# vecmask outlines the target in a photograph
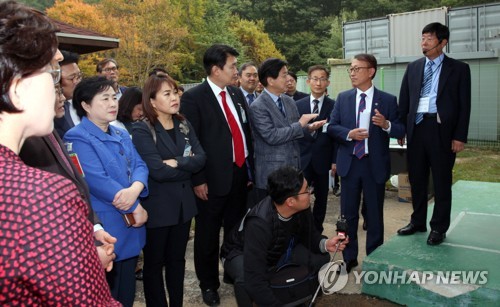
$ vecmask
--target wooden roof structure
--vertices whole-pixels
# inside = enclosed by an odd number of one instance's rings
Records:
[[[59,49],[74,52],[80,54],[85,54],[105,50],[117,48],[119,47],[119,39],[105,36],[99,33],[87,29],[79,28],[57,20],[51,19],[60,30],[57,34],[59,45]]]

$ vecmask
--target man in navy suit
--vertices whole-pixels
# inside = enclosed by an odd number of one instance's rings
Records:
[[[248,62],[241,65],[238,71],[239,82],[240,84],[240,88],[246,100],[249,107],[253,101],[257,98],[257,93],[255,90],[259,82],[259,79],[256,65],[251,62]]]
[[[383,207],[385,192],[385,183],[390,175],[390,165],[389,142],[390,137],[397,138],[404,136],[404,126],[399,121],[398,109],[396,97],[375,88],[372,83],[377,70],[377,62],[374,56],[369,54],[359,54],[354,57],[348,70],[354,89],[339,93],[337,98],[327,131],[329,135],[335,137],[339,144],[339,149],[337,155],[337,171],[342,180],[341,213],[347,221],[350,243],[343,253],[348,272],[357,265],[358,245],[357,234],[361,193],[365,202],[367,227],[366,254],[368,255],[383,243],[384,228],[383,219]]]
[[[247,164],[251,169],[253,153],[251,139],[247,104],[239,88],[229,86],[237,75],[237,60],[238,52],[232,47],[225,45],[213,45],[205,52],[203,60],[204,67],[208,76],[205,82],[185,92],[181,99],[181,113],[185,115],[192,125],[207,157],[205,167],[199,172],[193,175],[192,181],[197,199],[198,214],[196,218],[194,252],[195,268],[202,292],[204,302],[210,306],[219,304],[220,300],[217,290],[220,286],[219,277],[219,237],[220,229],[224,224],[224,240],[226,240],[228,233],[241,219],[245,213],[246,206],[248,178]]]
[[[402,123],[406,124],[408,147],[407,153],[409,178],[411,186],[413,211],[409,224],[397,231],[399,235],[411,235],[418,231],[422,233],[426,231],[428,183],[430,171],[432,171],[435,195],[435,203],[432,217],[430,222],[431,230],[427,241],[428,245],[438,245],[444,240],[450,224],[450,219],[452,196],[452,171],[457,153],[464,149],[464,145],[467,141],[471,104],[471,75],[469,66],[465,63],[447,57],[442,51],[448,42],[450,33],[448,27],[439,23],[430,23],[422,31],[421,45],[424,57],[409,64],[402,81],[400,93],[399,109]]]
[[[332,169],[332,174],[336,172],[334,143],[332,138],[326,133],[328,124],[325,124],[322,128],[310,133],[305,133],[303,138],[299,139],[301,162],[301,167],[307,180],[314,188],[315,200],[313,210],[314,223],[320,234],[323,230],[323,222],[325,218],[329,186],[329,170]],[[326,89],[330,85],[329,76],[329,72],[324,65],[315,65],[308,68],[308,76],[307,83],[311,89],[311,95],[299,100],[296,102],[299,115],[308,114],[319,114],[315,120],[325,120],[328,122],[335,103],[336,102],[325,95]]]

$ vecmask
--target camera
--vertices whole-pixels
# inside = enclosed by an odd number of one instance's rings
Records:
[[[347,232],[347,222],[343,215],[339,216],[337,221],[336,224],[337,230],[336,228],[337,234],[341,240],[345,240],[347,236],[346,234]]]

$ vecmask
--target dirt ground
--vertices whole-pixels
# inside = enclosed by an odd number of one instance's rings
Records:
[[[363,307],[398,306],[397,304],[381,299],[361,294],[361,285],[354,283],[353,271],[349,274],[348,284],[344,288],[337,293],[330,295],[321,295],[316,301],[315,306],[359,306]],[[411,204],[398,201],[398,194],[396,190],[392,189],[386,191],[384,207],[384,240],[396,234],[397,229],[407,224],[412,211]],[[200,291],[194,270],[193,255],[193,241],[191,237],[189,242],[186,257],[185,291],[184,294],[184,306],[190,307],[201,306],[205,306],[202,300]],[[328,204],[327,214],[324,226],[325,229],[324,234],[330,237],[335,234],[335,223],[339,214],[340,209],[340,198],[330,194]],[[219,293],[222,307],[228,307],[237,306],[233,293],[232,286],[221,282]],[[362,218],[358,227],[359,251],[358,261],[360,265],[353,270],[361,271],[362,266],[362,262],[365,256],[365,252],[364,243],[366,239],[366,232],[362,230]],[[145,304],[142,281],[138,281],[137,285],[136,298],[134,306],[139,307],[145,306]],[[221,267],[220,272],[220,278],[222,282],[223,271]],[[335,260],[341,259],[341,255],[336,255]]]

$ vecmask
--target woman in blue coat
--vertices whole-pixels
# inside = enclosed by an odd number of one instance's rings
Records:
[[[146,165],[136,151],[127,131],[110,125],[116,118],[118,110],[118,104],[112,82],[103,77],[91,77],[80,82],[75,89],[73,97],[73,103],[78,114],[82,119],[81,123],[67,132],[64,137],[67,148],[74,163],[81,165],[82,174],[88,184],[91,195],[91,204],[106,230],[117,239],[115,246],[116,257],[112,271],[107,274],[107,279],[113,296],[125,306],[132,306],[135,295],[135,270],[139,254],[145,243],[145,223],[148,215],[139,202],[138,198],[147,196],[148,192],[147,186],[148,170]]]
[[[184,281],[185,261],[185,253],[192,219],[197,213],[195,198],[191,183],[191,175],[201,170],[204,165],[206,157],[193,129],[189,123],[179,112],[180,103],[177,85],[175,81],[165,74],[159,73],[149,77],[145,84],[143,91],[143,111],[147,121],[135,123],[132,129],[134,143],[139,153],[149,168],[149,181],[150,195],[142,202],[149,214],[149,219],[146,225],[146,244],[143,250],[144,254],[143,280],[146,302],[147,306],[168,306],[165,291],[165,283],[168,291],[170,306],[182,306]],[[165,266],[165,282],[162,273]]]

